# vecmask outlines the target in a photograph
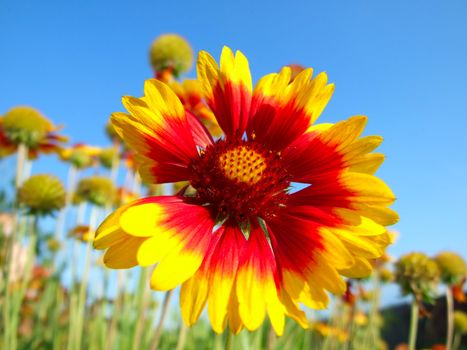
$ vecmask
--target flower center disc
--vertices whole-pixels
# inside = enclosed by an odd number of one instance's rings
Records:
[[[290,184],[288,174],[282,166],[280,155],[267,149],[260,144],[253,141],[246,141],[242,140],[232,141],[219,140],[202,151],[199,158],[192,162],[191,167],[192,176],[190,180],[191,185],[196,189],[196,199],[203,205],[209,206],[215,211],[215,215],[221,218],[232,218],[239,223],[243,223],[256,216],[266,219],[274,215],[277,210],[281,205],[285,205],[286,191]]]
[[[224,174],[228,179],[253,185],[257,183],[261,180],[263,173],[266,169],[266,159],[259,153],[245,146],[240,146],[238,147],[227,151],[219,156],[219,167],[224,170]]]

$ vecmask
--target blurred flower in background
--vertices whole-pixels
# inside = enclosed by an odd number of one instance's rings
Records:
[[[99,147],[91,146],[83,143],[79,143],[72,146],[61,150],[59,155],[62,160],[71,164],[77,169],[82,169],[86,168],[91,167],[97,164],[98,157],[101,153],[101,149]]]
[[[17,199],[19,204],[27,209],[30,214],[35,215],[48,215],[64,207],[65,203],[65,190],[63,185],[57,177],[46,174],[32,175],[28,180],[27,179],[19,189]]]
[[[77,203],[84,201],[88,202],[97,206],[104,206],[113,203],[115,199],[116,195],[116,190],[114,185],[110,179],[106,177],[100,176],[92,176],[84,178],[79,181],[77,186],[76,191],[74,198],[74,202]]]
[[[59,152],[63,143],[67,141],[67,138],[56,133],[54,133],[60,129],[56,127],[36,109],[26,106],[21,106],[13,108],[6,112],[4,116],[0,118],[0,154],[4,156],[14,153],[20,144],[24,145],[28,148],[29,158],[34,159],[41,153],[46,153]]]
[[[413,294],[419,302],[424,301],[433,302],[435,291],[440,279],[440,272],[436,262],[429,258],[426,254],[419,252],[413,252],[403,256],[395,263],[396,273],[396,281],[400,286],[403,294]]]
[[[177,78],[182,74],[188,71],[193,66],[193,51],[186,39],[176,34],[164,34],[155,39],[151,46],[149,54],[150,58],[150,62],[154,70],[157,79],[166,82],[172,81],[173,77]]]

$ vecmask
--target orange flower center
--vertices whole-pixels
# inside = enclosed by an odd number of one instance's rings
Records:
[[[219,162],[218,166],[223,170],[226,177],[232,180],[246,183],[252,185],[257,183],[262,179],[263,173],[266,169],[266,159],[259,153],[245,146],[239,146],[239,147],[229,150],[219,156]]]
[[[278,208],[285,203],[287,196],[286,191],[290,185],[289,176],[283,167],[280,155],[267,149],[262,145],[253,141],[238,140],[234,141],[219,140],[202,151],[199,158],[192,162],[190,183],[196,190],[196,200],[202,205],[209,206],[213,211],[215,216],[221,219],[229,218],[239,223],[245,223],[255,216],[266,219],[274,215]]]

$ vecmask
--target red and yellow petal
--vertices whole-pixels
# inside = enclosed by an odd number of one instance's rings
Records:
[[[294,205],[292,201],[275,219],[268,221],[268,228],[278,266],[280,266],[284,289],[294,302],[298,302],[312,308],[321,309],[326,307],[329,300],[327,292],[339,295],[345,293],[346,285],[341,276],[354,277],[364,277],[369,275],[372,269],[369,259],[374,259],[383,255],[387,246],[393,241],[385,227],[366,217],[360,216],[356,213],[350,215],[346,212],[336,211],[333,207],[304,205]]]
[[[193,133],[192,126],[179,99],[171,89],[163,83],[154,79],[145,81],[145,95],[140,99],[128,96],[123,98],[123,103],[130,115],[122,113],[113,113],[111,120],[114,128],[130,148],[134,149],[139,156],[145,171],[142,172],[146,181],[153,183],[170,182],[179,181],[181,177],[186,179],[188,175],[186,169],[192,159],[198,156],[196,141],[200,140],[199,130]],[[203,145],[206,143],[206,139],[202,139]]]
[[[268,299],[272,297],[277,299],[277,288],[275,284],[275,278],[280,284],[276,262],[272,253],[272,249],[260,227],[257,224],[251,231],[248,241],[245,243],[241,261],[237,275],[236,286],[236,291],[239,304],[239,315],[246,328],[251,331],[259,327],[262,323],[266,314]]]
[[[151,287],[156,290],[169,290],[188,279],[197,271],[203,260],[210,243],[213,228],[215,224],[208,209],[204,207],[186,203],[179,197],[150,197],[127,204],[109,216],[98,228],[94,244],[97,249],[108,249],[104,257],[104,263],[114,268],[128,268],[136,265],[147,266],[159,263],[153,272],[151,279]]]
[[[235,302],[232,298],[232,289],[236,276],[240,252],[240,242],[244,239],[241,233],[235,227],[223,226],[214,233],[205,257],[201,266],[197,273],[189,280],[183,284],[181,292],[181,301],[182,315],[185,322],[189,325],[194,324],[197,320],[206,303],[208,303],[208,315],[214,330],[219,333],[222,333],[225,327],[231,301]],[[201,284],[206,284],[210,287],[206,290]],[[196,293],[190,296],[196,287]]]
[[[370,136],[359,138],[368,118],[361,116],[357,116],[333,125],[322,124],[310,129],[282,152],[284,165],[292,176],[292,181],[314,184],[318,181],[322,182],[322,180],[333,181],[337,176],[345,171],[373,174],[383,162],[385,156],[375,153],[370,153],[381,144],[382,138],[378,136]]]
[[[254,135],[255,139],[266,144],[274,150],[282,150],[300,136],[315,122],[330,99],[334,90],[334,84],[327,84],[327,77],[326,73],[320,73],[312,80],[312,69],[305,69],[290,83],[291,69],[285,66],[279,74],[271,74],[264,77],[259,81],[254,90],[251,109],[251,115],[247,130],[248,136]]]
[[[245,239],[238,227],[230,226],[222,227],[215,233],[203,263],[195,275],[183,284],[180,296],[183,320],[189,325],[195,324],[207,302],[208,306],[208,315],[215,332],[222,333],[227,325],[235,334],[244,328],[251,330],[257,329],[262,323],[267,313],[277,334],[281,335],[283,331],[285,322],[285,316],[289,315],[306,327],[307,322],[304,314],[281,286],[281,277],[276,265],[276,262],[272,248],[261,228],[257,224],[252,227],[249,239]]]
[[[206,51],[201,51],[198,56],[197,67],[198,78],[201,83],[206,100],[227,138],[242,137],[247,125],[250,112],[252,89],[252,80],[247,59],[241,52],[237,51],[234,55],[230,48],[224,47],[222,51],[220,62],[220,66],[218,66],[215,60]]]
[[[285,210],[278,219],[267,222],[277,262],[281,269],[284,280],[283,286],[294,302],[300,302],[310,307],[317,308],[325,308],[329,299],[325,291],[329,291],[336,294],[342,294],[345,290],[345,283],[336,271],[340,267],[350,267],[353,263],[353,259],[342,244],[337,246],[343,256],[339,257],[337,252],[330,250],[336,238],[321,233],[319,224],[302,218]]]

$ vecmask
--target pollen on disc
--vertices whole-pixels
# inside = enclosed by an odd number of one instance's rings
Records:
[[[255,184],[262,179],[263,173],[266,169],[266,161],[263,156],[254,150],[244,146],[240,146],[229,150],[219,156],[219,162],[220,166],[223,170],[226,177],[233,180],[249,184]]]

